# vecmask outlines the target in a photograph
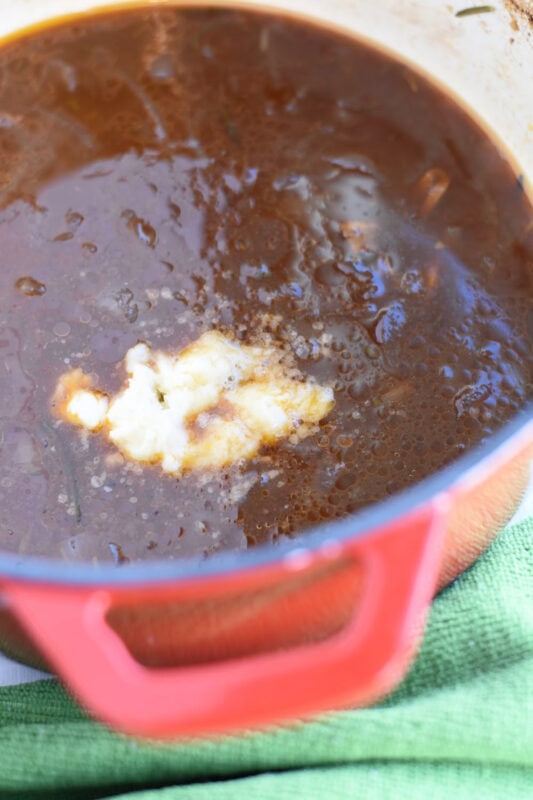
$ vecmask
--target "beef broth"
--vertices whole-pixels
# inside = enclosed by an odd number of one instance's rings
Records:
[[[4,370],[0,388],[0,549],[90,562],[198,556],[289,538],[320,522],[345,516],[423,479],[493,433],[531,398],[532,214],[521,184],[498,147],[461,108],[417,72],[368,45],[297,20],[245,11],[151,7],[82,17],[28,33],[0,49],[0,345]],[[334,406],[309,436],[280,439],[245,461],[175,476],[125,457],[105,438],[58,419],[53,399],[60,375],[80,368],[104,392],[115,394],[125,382],[124,356],[138,341],[162,353],[177,353],[211,329],[245,343],[270,342],[290,353],[301,376],[333,390]]]

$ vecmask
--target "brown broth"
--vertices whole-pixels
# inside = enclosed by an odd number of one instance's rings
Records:
[[[150,8],[96,15],[39,30],[0,48],[0,348],[4,370],[0,391],[0,549],[77,560],[130,560],[195,556],[285,539],[320,521],[342,517],[414,483],[452,461],[512,417],[531,396],[532,213],[520,183],[495,143],[450,99],[404,65],[365,44],[307,24],[267,14],[229,10]],[[263,450],[253,461],[221,471],[171,478],[155,467],[109,462],[115,450],[106,440],[57,421],[49,404],[60,374],[76,366],[95,375],[99,388],[115,392],[124,381],[121,360],[137,340],[174,353],[211,328],[233,332],[244,341],[258,340],[268,331],[294,352],[300,371],[334,387],[336,404],[316,434],[296,444],[287,441]]]

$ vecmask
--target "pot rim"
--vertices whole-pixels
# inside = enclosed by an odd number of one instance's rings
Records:
[[[110,563],[99,564],[70,562],[43,556],[29,556],[0,551],[0,577],[77,586],[130,586],[206,578],[248,570],[283,562],[294,564],[294,555],[302,556],[301,563],[306,565],[308,556],[320,549],[368,535],[427,503],[431,503],[471,480],[475,482],[484,463],[515,443],[521,446],[530,438],[533,443],[533,401],[530,401],[508,422],[484,442],[472,448],[453,462],[410,487],[341,519],[312,526],[288,542],[263,544],[243,551],[228,551],[214,554],[207,560],[199,561],[191,557],[173,560],[165,559],[135,562],[118,566]]]

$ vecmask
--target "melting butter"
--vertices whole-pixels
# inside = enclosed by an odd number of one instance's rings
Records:
[[[208,331],[176,355],[153,351],[143,342],[131,348],[125,356],[126,383],[121,392],[111,397],[93,388],[89,377],[80,370],[74,370],[60,377],[54,398],[54,405],[59,415],[71,423],[89,430],[104,433],[128,460],[147,463],[158,463],[165,472],[178,476],[189,470],[221,467],[255,456],[262,445],[275,443],[292,435],[301,440],[314,431],[316,424],[329,413],[334,403],[332,389],[307,380],[289,364],[280,349],[272,345],[244,345],[216,331]]]

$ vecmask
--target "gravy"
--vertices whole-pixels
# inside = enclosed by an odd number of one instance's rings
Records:
[[[0,343],[4,371],[0,389],[0,549],[90,562],[198,556],[289,538],[322,521],[345,516],[423,479],[493,433],[531,398],[532,213],[521,184],[496,145],[451,99],[403,64],[361,42],[282,16],[232,10],[153,7],[83,17],[38,30],[0,48]],[[52,403],[57,380],[68,370],[82,369],[102,392],[114,395],[125,382],[125,354],[140,341],[159,352],[176,353],[213,329],[246,344],[271,340],[291,354],[301,375],[333,390],[335,405],[312,435],[268,444],[247,461],[176,477],[125,457],[104,438],[57,419]]]

